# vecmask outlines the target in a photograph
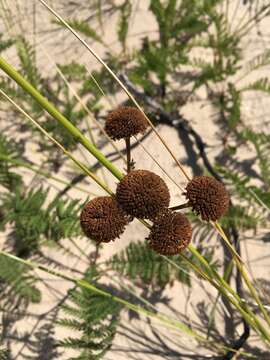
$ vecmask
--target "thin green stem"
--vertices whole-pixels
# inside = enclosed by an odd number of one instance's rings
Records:
[[[71,184],[71,183],[66,181],[62,179],[51,175],[50,173],[40,169],[36,169],[35,165],[29,164],[28,163],[21,160],[13,159],[3,154],[0,154],[0,160],[6,161],[17,166],[22,167],[23,167],[30,170],[39,175],[41,175],[47,178],[68,186],[72,185]],[[85,189],[78,186],[73,186],[73,188],[80,191],[90,195],[97,196],[97,195]]]
[[[270,327],[270,318],[258,295],[256,290],[250,281],[245,269],[243,263],[242,259],[239,257],[236,251],[230,243],[220,226],[219,224],[216,224],[216,227],[222,232],[223,232],[224,236],[222,237],[232,254],[235,258],[235,262],[250,292],[250,293],[255,300],[263,315],[265,320]]]
[[[116,177],[120,180],[123,176],[123,175],[88,139],[65,117],[51,104],[26,80],[10,65],[2,58],[0,56],[0,67],[3,70],[27,92],[50,114],[72,134],[75,140],[77,140],[91,153]],[[97,179],[94,174],[90,172],[86,167],[77,160],[66,150],[59,144],[58,144],[67,155],[84,171],[98,183],[108,192],[108,188]],[[237,264],[240,263],[241,259],[230,244],[230,249],[234,255]],[[226,242],[226,236],[220,227],[216,226],[216,228]],[[266,312],[262,305],[262,308],[258,297],[254,297],[258,303],[264,315]],[[252,295],[257,294],[252,291]]]
[[[236,301],[235,301],[233,297],[228,294],[224,288],[225,287],[220,286],[207,275],[201,271],[199,267],[191,262],[191,260],[181,253],[180,255],[193,269],[195,271],[206,280],[212,284],[219,292],[225,296],[227,300],[235,306],[239,312],[243,317],[250,325],[260,336],[268,345],[270,342],[270,335],[268,332],[258,320],[254,314],[250,311],[247,312],[245,308],[244,310],[241,305]]]
[[[145,117],[147,121],[155,133],[166,149],[168,151],[187,180],[191,180],[189,176],[170,148],[159,133],[155,128],[150,120],[144,112],[142,108],[139,104],[134,97],[123,83],[107,64],[103,61],[101,57],[89,46],[85,40],[81,38],[79,34],[64,20],[58,13],[43,0],[38,1],[43,4],[59,21],[69,29],[72,33],[86,48],[102,65],[115,80],[134,104],[142,113]]]
[[[105,167],[117,178],[120,179],[124,176],[98,149],[62,114],[43,96],[25,79],[8,63],[0,56],[0,68],[37,101],[42,108],[46,110],[49,114],[63,126],[65,127],[74,138],[74,140],[79,142]]]
[[[2,90],[0,88],[0,94],[1,94],[11,103],[29,120],[47,137],[59,147],[76,165],[91,178],[102,188],[108,193],[113,196],[113,192],[109,189],[107,185],[105,184],[92,172],[83,164],[79,161],[68,151],[56,140],[43,128],[28,114],[18,105]]]
[[[139,104],[134,97],[123,83],[119,78],[112,70],[92,48],[88,45],[86,41],[80,37],[78,33],[62,18],[58,13],[43,0],[38,1],[43,4],[62,24],[66,26],[66,28],[70,30],[77,39],[81,42],[109,73],[121,87],[127,95],[135,105],[142,113],[155,133],[166,149],[170,154],[185,177],[188,181],[191,179],[170,148],[159,133],[155,128],[150,120],[144,112],[142,107]],[[217,230],[226,241],[226,235],[224,238],[224,232],[220,230],[220,229],[216,227]],[[242,261],[237,253],[233,255],[237,257],[239,261]]]
[[[211,268],[211,267],[203,257],[199,254],[197,250],[190,245],[189,248],[190,250],[202,264],[206,267],[210,277],[208,280],[212,285],[216,287],[212,282],[212,278],[215,278],[221,286],[219,287],[220,293],[224,294],[224,288],[232,295],[225,297],[231,302],[232,296],[238,301],[238,306],[240,306],[242,310],[244,309],[254,321],[258,328],[265,337],[269,343],[270,341],[270,335],[257,318],[256,316],[247,306],[244,299],[241,298],[229,285],[225,280],[225,279],[220,276],[215,269]],[[196,272],[196,269],[201,276],[201,270],[194,265],[193,268]],[[261,303],[261,306],[257,303],[261,311],[264,312],[266,311]],[[232,302],[233,303],[235,306],[235,302]],[[239,307],[236,308],[239,309]]]
[[[86,288],[96,293],[109,298],[113,301],[117,302],[134,311],[138,313],[157,320],[165,325],[170,327],[175,330],[179,330],[184,332],[200,341],[205,341],[205,339],[184,324],[180,322],[170,318],[162,314],[154,313],[139,306],[131,303],[126,300],[114,295],[99,288],[83,279],[77,279],[67,275],[61,272],[48,268],[44,266],[28,260],[25,260],[9,253],[0,250],[0,255],[2,255],[21,263],[33,269],[38,269],[42,271],[63,279],[76,285],[81,287]]]

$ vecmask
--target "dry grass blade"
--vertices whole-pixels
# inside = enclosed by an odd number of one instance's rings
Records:
[[[162,171],[170,180],[174,185],[176,185],[181,192],[185,192],[185,189],[178,184],[170,175],[159,163],[154,157],[146,148],[140,140],[135,136],[136,141],[137,141],[144,151],[154,162]]]
[[[43,0],[38,1],[43,4],[56,18],[70,30],[73,34],[87,49],[106,69],[110,74],[116,81],[139,110],[143,113],[149,124],[159,139],[170,154],[176,163],[187,180],[191,180],[189,176],[172,151],[161,135],[158,132],[153,125],[151,121],[144,112],[142,108],[133,96],[122,82],[117,76],[110,68],[102,59],[87,43],[61,16],[53,9]]]
[[[58,146],[73,162],[91,178],[100,186],[107,192],[112,195],[113,194],[111,190],[93,173],[83,164],[79,161],[68,151],[56,140],[45,130],[27,113],[17,104],[2,90],[0,88],[0,94],[4,96],[11,104],[15,106],[18,111],[19,111],[30,121],[48,138]]]
[[[103,128],[94,116],[77,92],[73,87],[61,70],[60,68],[51,57],[43,47],[42,50],[51,63],[55,66],[58,73],[73,95],[84,110],[88,115],[90,120],[95,124],[106,138],[113,148],[119,155],[125,162],[126,160],[124,156],[123,156],[121,152],[115,144],[110,138],[104,130]],[[86,120],[86,124],[92,142],[96,145],[95,142],[91,129],[88,122]],[[94,77],[90,74],[92,78],[99,90],[100,91],[105,95],[103,91],[99,85]]]

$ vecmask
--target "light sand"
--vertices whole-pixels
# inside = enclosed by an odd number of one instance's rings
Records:
[[[194,341],[185,335],[158,326],[157,331],[163,336],[164,346],[155,336],[145,318],[129,320],[127,313],[123,313],[123,320],[111,350],[103,357],[108,360],[123,359],[157,359],[171,358],[170,352],[167,353],[166,346],[184,354],[211,354],[211,349],[197,349]],[[71,34],[66,31],[48,32],[56,26],[51,24],[52,17],[36,1],[36,32],[37,60],[44,72],[55,73],[54,65],[44,57],[43,48],[47,50],[55,61],[60,62],[78,60],[92,68],[96,66],[96,62]],[[190,289],[179,283],[167,287],[162,297],[170,300],[170,306],[164,305],[161,301],[154,304],[156,308],[174,318],[178,318],[197,325],[204,330],[207,325],[200,320],[204,304],[208,314],[217,292],[206,283],[198,279],[192,272],[192,285]],[[143,144],[164,170],[165,173],[151,160],[139,145],[132,154],[138,168],[148,169],[157,172],[167,183],[171,192],[171,206],[176,205],[183,199],[180,190],[166,177],[167,172],[183,188],[187,182],[155,135],[151,134]],[[65,294],[69,287],[69,283],[37,271],[44,283],[39,289],[44,289],[42,304],[33,305],[28,309],[32,315],[16,323],[13,328],[17,330],[19,335],[35,330],[31,337],[32,340],[46,323],[49,318],[49,312]],[[183,108],[183,114],[187,117],[209,146],[207,152],[211,160],[219,151],[220,145],[218,128],[213,119],[213,109],[206,103],[202,92],[202,101],[190,103]],[[243,256],[254,278],[269,279],[269,265],[270,245],[257,240],[267,229],[260,229],[256,235],[250,234],[243,234],[242,241]],[[247,93],[243,108],[245,117],[255,129],[269,129],[269,97]],[[148,232],[138,221],[134,221],[120,239],[103,247],[100,259],[105,260],[126,247],[131,241],[142,241]],[[154,22],[147,12],[148,2],[137,1],[137,14],[133,18],[132,26],[129,33],[129,48],[138,43],[138,36],[132,35],[151,30],[151,36],[156,36]],[[13,7],[14,22],[12,31],[18,32],[22,27],[30,41],[33,41],[33,23],[34,19],[31,15],[35,1],[19,1],[21,11],[16,11],[14,0],[8,0],[8,4]],[[192,175],[188,157],[174,129],[161,125],[158,130],[170,145],[182,163],[187,164],[186,169]],[[251,58],[254,54],[259,53],[269,45],[270,25],[269,20],[262,25],[263,37],[259,38],[253,32],[247,41],[247,58]],[[44,249],[48,257],[61,262],[67,267],[83,270],[87,267],[83,261],[51,249]],[[117,20],[112,17],[104,25],[104,37],[110,46],[110,50],[117,51],[118,47],[115,36],[112,31]],[[22,359],[23,355],[30,354],[35,357],[24,345],[22,341],[12,341],[13,356],[17,355],[16,359]],[[43,158],[33,144],[29,144],[26,151],[38,165]],[[91,181],[85,181],[81,186],[98,194],[105,194]],[[50,1],[52,5],[59,10],[62,15],[66,15],[65,1]],[[55,337],[60,340],[68,334],[65,328],[55,327]],[[106,179],[113,190],[116,185],[116,181],[105,169]],[[73,190],[68,194],[73,198],[85,199],[85,195],[79,191]],[[58,359],[67,359],[75,353],[66,349]],[[83,239],[77,243],[84,249],[95,249]],[[94,44],[94,48],[102,55],[105,48],[98,44]],[[80,256],[77,250],[68,242],[62,243]],[[16,65],[14,53],[10,52],[8,60]],[[57,175],[66,178],[67,165]],[[7,121],[1,113],[0,127],[4,127]],[[83,17],[83,12],[73,11],[72,16]],[[48,316],[41,320],[35,316],[47,312]],[[26,171],[24,176],[30,180],[34,175]],[[221,252],[220,243],[216,241],[217,255]],[[113,149],[108,145],[104,150],[105,155]],[[123,161],[117,161],[116,165],[123,168]],[[96,162],[91,156],[87,155],[91,164]],[[244,151],[241,155],[244,158],[251,156]],[[223,305],[219,301],[219,309],[225,311]],[[66,269],[61,270],[68,274],[73,274]],[[223,329],[223,323],[219,323],[218,328]],[[50,181],[58,189],[60,185]],[[116,144],[123,149],[123,143]],[[4,242],[4,237],[0,237],[0,242]],[[261,72],[262,75],[267,76],[267,72]],[[38,178],[37,183],[44,180]],[[239,327],[239,334],[243,330]],[[183,355],[182,359],[189,359]],[[53,197],[54,190],[50,193]]]

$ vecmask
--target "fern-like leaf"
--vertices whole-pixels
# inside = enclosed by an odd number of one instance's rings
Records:
[[[90,38],[101,43],[102,43],[102,39],[101,38],[92,27],[90,27],[88,23],[84,21],[76,19],[70,19],[72,20],[67,20],[68,25],[69,25],[75,30]],[[52,21],[60,26],[65,27],[65,25],[61,22],[56,20]]]
[[[21,176],[13,172],[14,166],[9,162],[5,160],[5,157],[16,159],[18,159],[23,151],[23,147],[19,144],[14,141],[9,139],[2,134],[0,134],[0,184],[9,190],[14,190],[17,186],[21,185],[22,181]]]
[[[26,257],[37,250],[42,242],[57,242],[63,238],[70,238],[75,237],[81,234],[81,230],[79,224],[79,212],[81,208],[78,200],[65,201],[57,197],[50,203],[46,206],[48,191],[40,187],[37,189],[30,189],[24,193],[22,189],[18,189],[14,194],[9,193],[3,196],[3,206],[5,213],[2,221],[2,225],[9,223],[11,226],[11,234],[15,242],[15,249],[18,255]]]
[[[131,2],[128,0],[126,0],[120,7],[120,16],[118,28],[118,38],[122,45],[125,50],[126,44],[126,40],[128,31],[129,23],[129,19],[131,14],[132,6]]]
[[[107,265],[112,267],[116,271],[122,275],[127,277],[132,280],[140,280],[143,284],[161,287],[163,287],[169,283],[172,283],[175,279],[188,285],[191,284],[188,266],[186,264],[179,256],[170,257],[170,259],[176,266],[167,261],[164,257],[160,255],[148,248],[146,243],[138,242],[136,243],[132,243],[126,248],[118,254],[114,255],[112,258],[108,260]],[[205,251],[204,256],[211,259],[211,254]],[[196,262],[196,259],[191,259]]]
[[[60,342],[60,346],[75,349],[79,351],[80,355],[74,359],[86,360],[93,359],[101,359],[111,345],[116,331],[121,306],[115,302],[108,298],[84,288],[76,288],[70,292],[68,303],[62,307],[63,311],[70,317],[59,320],[58,324],[79,333],[77,337],[68,337]],[[92,283],[96,283],[98,275],[96,268],[89,268],[85,276],[85,280]]]
[[[249,61],[248,61],[244,67],[244,70],[246,75],[252,72],[253,71],[257,70],[262,67],[266,66],[270,64],[270,50],[268,49],[262,53],[254,57]]]
[[[28,267],[18,262],[3,255],[0,255],[0,282],[1,302],[1,306],[5,307],[10,307],[19,303],[23,303],[27,305],[29,303],[39,303],[41,299],[41,293],[35,285],[37,280],[30,272]]]
[[[39,84],[41,79],[41,75],[39,73],[38,69],[35,64],[35,51],[33,48],[25,38],[21,37],[19,37],[16,44],[17,46],[17,52],[20,60],[21,68],[22,73],[26,76],[27,79],[33,86],[38,87]]]
[[[249,84],[242,89],[242,91],[251,91],[249,90],[257,91],[266,92],[264,93],[270,94],[270,82],[268,78],[261,78],[257,80],[256,81]]]
[[[9,349],[7,349],[4,347],[0,345],[0,360],[9,360],[9,354],[10,354],[8,350]]]
[[[12,46],[14,42],[14,40],[10,39],[7,40],[3,39],[3,34],[0,34],[0,53],[5,50]]]

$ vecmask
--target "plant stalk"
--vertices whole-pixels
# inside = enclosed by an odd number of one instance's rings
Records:
[[[122,179],[123,175],[93,144],[62,114],[43,96],[7,62],[5,61],[3,57],[0,57],[0,68],[10,77],[21,87],[35,99],[43,109],[44,109],[55,119],[63,126],[65,127],[74,138],[74,140],[79,142],[99,161],[118,179]]]
[[[126,146],[127,162],[127,172],[128,174],[131,170],[131,154],[130,141],[130,137],[126,138],[125,139]]]

